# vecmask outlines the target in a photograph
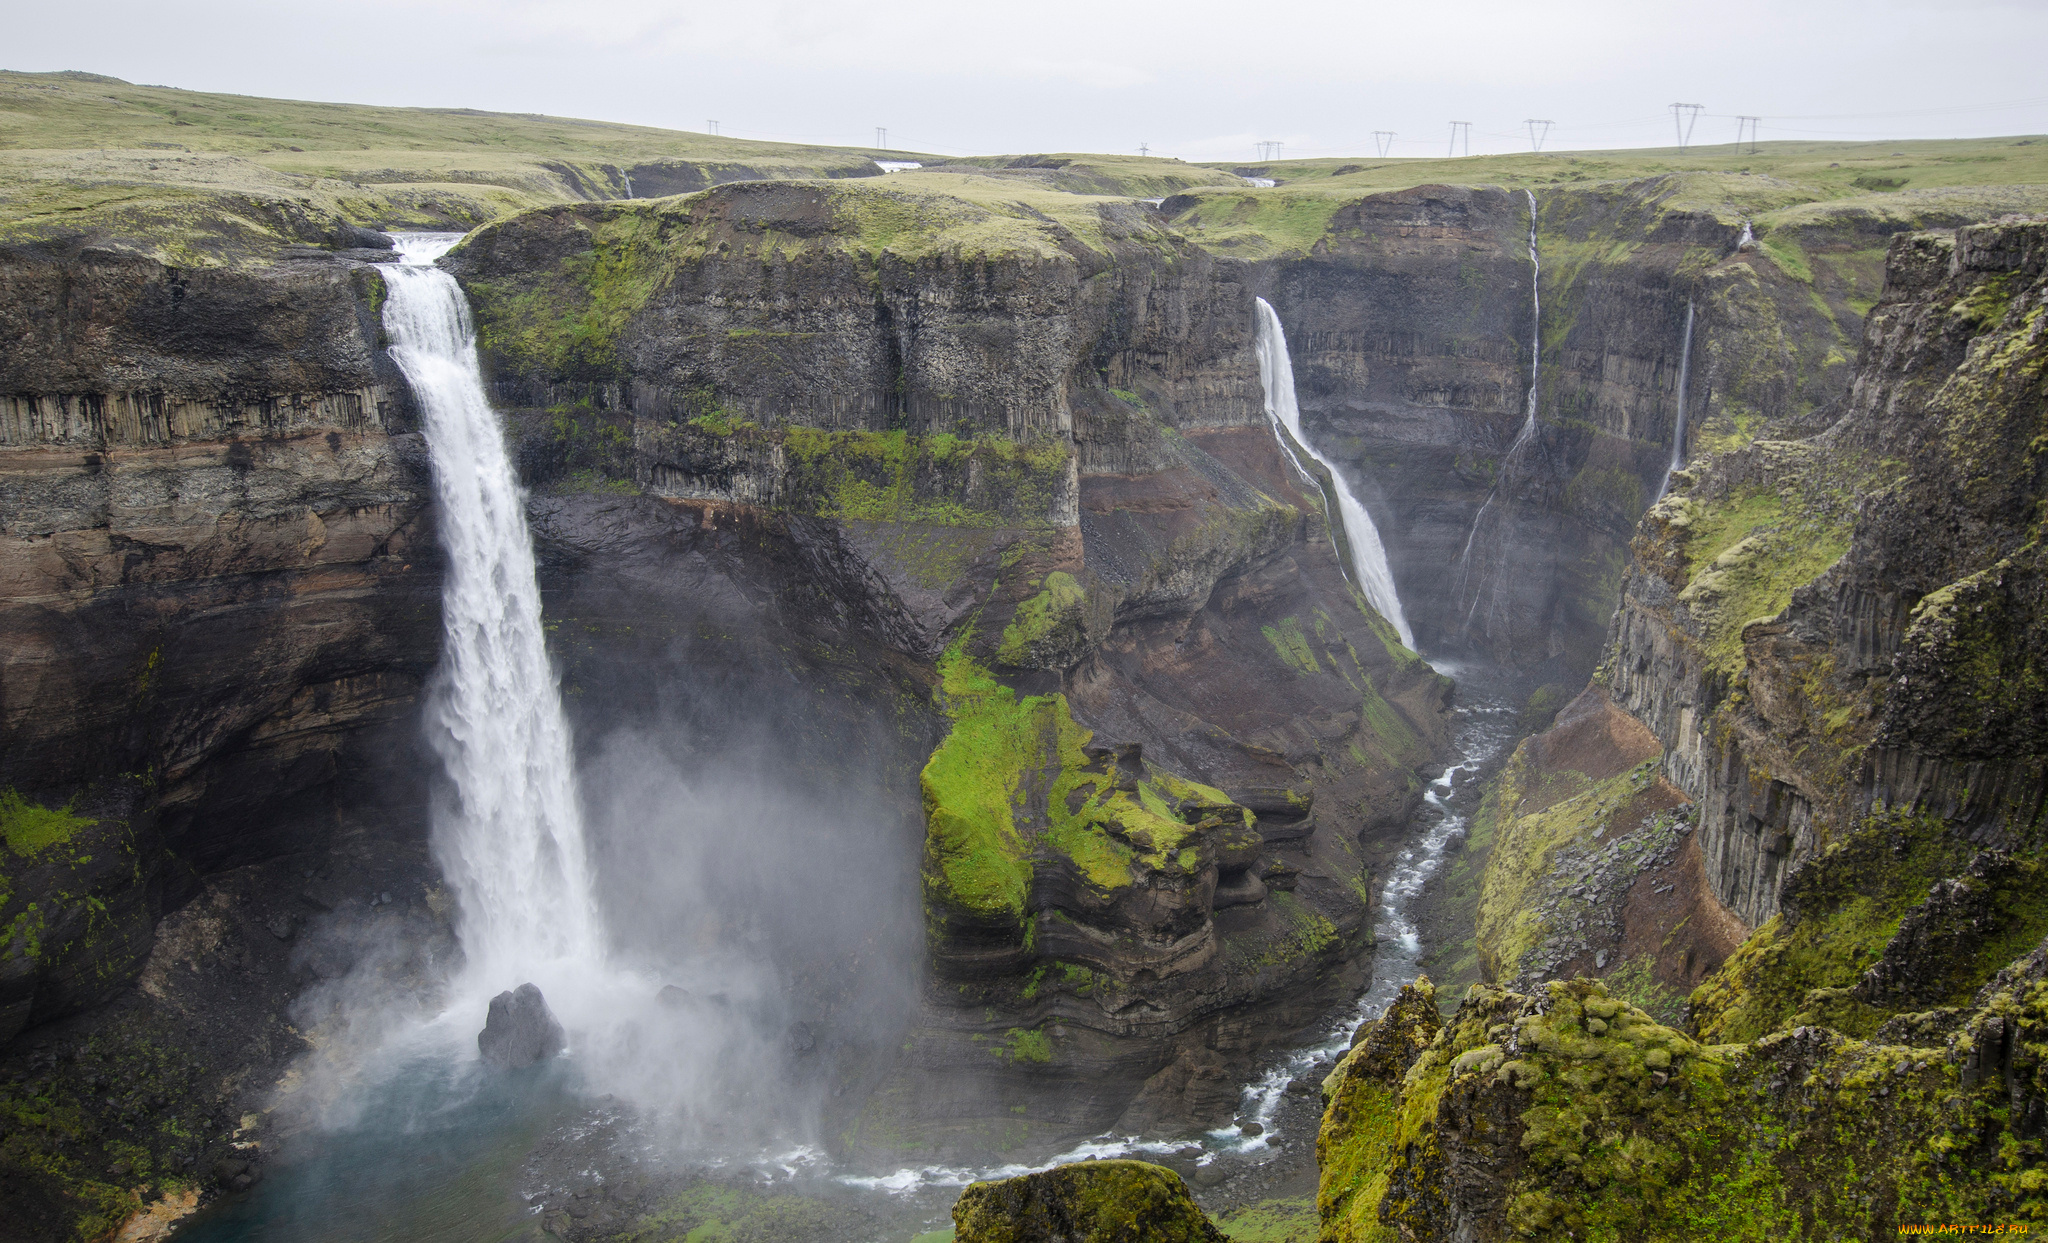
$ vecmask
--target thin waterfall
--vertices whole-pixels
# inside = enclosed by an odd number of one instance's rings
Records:
[[[1529,383],[1525,403],[1525,420],[1510,450],[1510,457],[1534,434],[1537,425],[1538,391],[1540,376],[1540,259],[1537,230],[1537,204],[1532,191],[1525,190],[1529,207],[1529,218],[1527,247],[1532,270],[1532,328]]]
[[[1658,489],[1656,500],[1661,500],[1669,488],[1672,475],[1684,466],[1684,454],[1687,420],[1687,394],[1691,342],[1695,317],[1695,302],[1689,298],[1682,340],[1681,364],[1677,382],[1677,397],[1671,453],[1667,471]]]
[[[1382,541],[1372,520],[1336,466],[1314,448],[1303,433],[1293,375],[1282,323],[1270,303],[1257,298],[1256,347],[1265,394],[1265,407],[1282,450],[1305,478],[1311,478],[1294,453],[1289,437],[1327,469],[1335,489],[1341,523],[1350,548],[1352,576],[1372,607],[1394,626],[1404,646],[1414,649],[1416,643],[1401,606]]]
[[[1454,601],[1465,599],[1469,588],[1471,599],[1461,630],[1469,631],[1490,585],[1483,577],[1476,587],[1472,583],[1471,556],[1481,530],[1498,496],[1500,483],[1520,461],[1537,430],[1540,381],[1541,321],[1540,279],[1541,269],[1538,235],[1538,206],[1532,191],[1525,189],[1528,206],[1527,249],[1531,266],[1531,300],[1532,318],[1529,377],[1525,398],[1525,418],[1497,473],[1495,486],[1477,513],[1457,562],[1457,574],[1454,585]],[[1498,605],[1498,592],[1496,583],[1491,602]]]
[[[431,264],[460,240],[460,234],[393,234],[404,262],[382,269],[388,293],[383,316],[393,355],[417,401],[432,459],[440,540],[447,554],[443,654],[427,713],[430,737],[444,764],[453,794],[435,809],[434,854],[458,897],[458,930],[473,979],[490,990],[518,984],[546,965],[597,965],[604,956],[571,754],[570,734],[544,641],[534,555],[521,490],[482,385],[467,301],[454,279]]]

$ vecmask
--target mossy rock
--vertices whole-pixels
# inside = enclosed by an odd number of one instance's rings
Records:
[[[975,1183],[964,1190],[953,1211],[956,1243],[1228,1243],[1227,1236],[1203,1215],[1179,1175],[1169,1169],[1132,1159],[1076,1163],[1000,1181]]]

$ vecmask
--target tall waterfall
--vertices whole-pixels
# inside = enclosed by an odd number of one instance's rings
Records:
[[[1687,393],[1689,374],[1689,361],[1695,314],[1695,302],[1689,298],[1682,341],[1680,370],[1678,375],[1672,448],[1667,471],[1660,485],[1656,499],[1660,501],[1668,490],[1672,475],[1684,465],[1684,453],[1687,422]]]
[[[1532,269],[1532,330],[1529,383],[1525,403],[1525,420],[1510,450],[1512,456],[1535,432],[1537,423],[1541,330],[1540,307],[1540,259],[1537,230],[1537,205],[1532,192],[1525,189],[1529,204],[1528,251]]]
[[[433,465],[440,539],[447,555],[442,662],[428,711],[429,731],[453,788],[453,797],[435,810],[434,851],[459,900],[458,930],[474,982],[489,990],[512,987],[546,967],[601,963],[604,954],[571,756],[570,735],[544,642],[534,556],[520,487],[505,450],[501,428],[483,390],[466,298],[452,277],[430,265],[460,240],[460,234],[394,234],[404,263],[383,268],[388,298],[382,315],[393,355],[419,404]]]
[[[1354,494],[1341,471],[1311,445],[1302,430],[1293,375],[1283,327],[1270,303],[1257,298],[1256,347],[1265,394],[1265,407],[1283,452],[1300,468],[1287,435],[1327,469],[1335,489],[1342,526],[1350,547],[1353,576],[1371,606],[1395,627],[1403,644],[1412,649],[1416,643],[1402,609],[1383,545],[1374,523]]]

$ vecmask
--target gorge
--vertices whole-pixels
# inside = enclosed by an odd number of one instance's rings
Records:
[[[2029,139],[1939,150],[1915,189],[1860,190],[1857,145],[1683,161],[1566,153],[1475,173],[1456,161],[1208,166],[1141,157],[872,158],[878,153],[591,132],[587,153],[451,164],[434,116],[332,108],[379,148],[174,150],[103,120],[105,146],[0,151],[0,662],[0,1238],[943,1238],[965,1183],[1134,1156],[1173,1169],[1232,1239],[1683,1237],[1753,1228],[1858,1237],[1919,1221],[2035,1221],[2047,1210],[2035,597],[2047,164]],[[494,1076],[476,1058],[490,998],[533,982],[567,1034],[562,1055]],[[163,91],[59,75],[0,74],[22,116]],[[477,114],[519,152],[529,122]]]

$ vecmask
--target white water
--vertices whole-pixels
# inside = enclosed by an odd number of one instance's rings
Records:
[[[1666,473],[1658,489],[1656,500],[1661,500],[1668,490],[1672,475],[1684,465],[1684,453],[1687,419],[1687,394],[1690,350],[1695,316],[1695,303],[1689,299],[1682,340],[1681,363],[1677,384],[1675,421],[1671,453]]]
[[[465,975],[487,994],[531,980],[577,975],[601,964],[606,956],[592,885],[567,724],[544,641],[534,557],[524,512],[524,496],[505,450],[501,428],[482,387],[467,302],[454,279],[430,265],[460,240],[460,234],[393,234],[405,262],[382,269],[389,295],[382,315],[395,359],[417,400],[433,463],[440,540],[447,556],[442,662],[428,710],[429,731],[453,790],[435,809],[434,853],[458,900],[457,930],[466,956]]]
[[[1538,389],[1540,374],[1540,258],[1537,233],[1537,205],[1532,191],[1525,190],[1529,205],[1528,252],[1532,268],[1532,325],[1530,377],[1525,404],[1525,420],[1510,450],[1510,457],[1534,434],[1537,425]]]
[[[1278,434],[1282,428],[1307,452],[1326,468],[1335,488],[1342,525],[1350,547],[1353,577],[1371,606],[1395,627],[1404,646],[1415,648],[1415,639],[1403,612],[1382,541],[1371,518],[1352,491],[1341,471],[1313,447],[1303,433],[1289,354],[1281,321],[1270,304],[1256,298],[1257,324],[1255,345],[1265,392],[1265,407],[1282,449],[1306,479],[1314,480],[1295,457],[1287,436]]]

